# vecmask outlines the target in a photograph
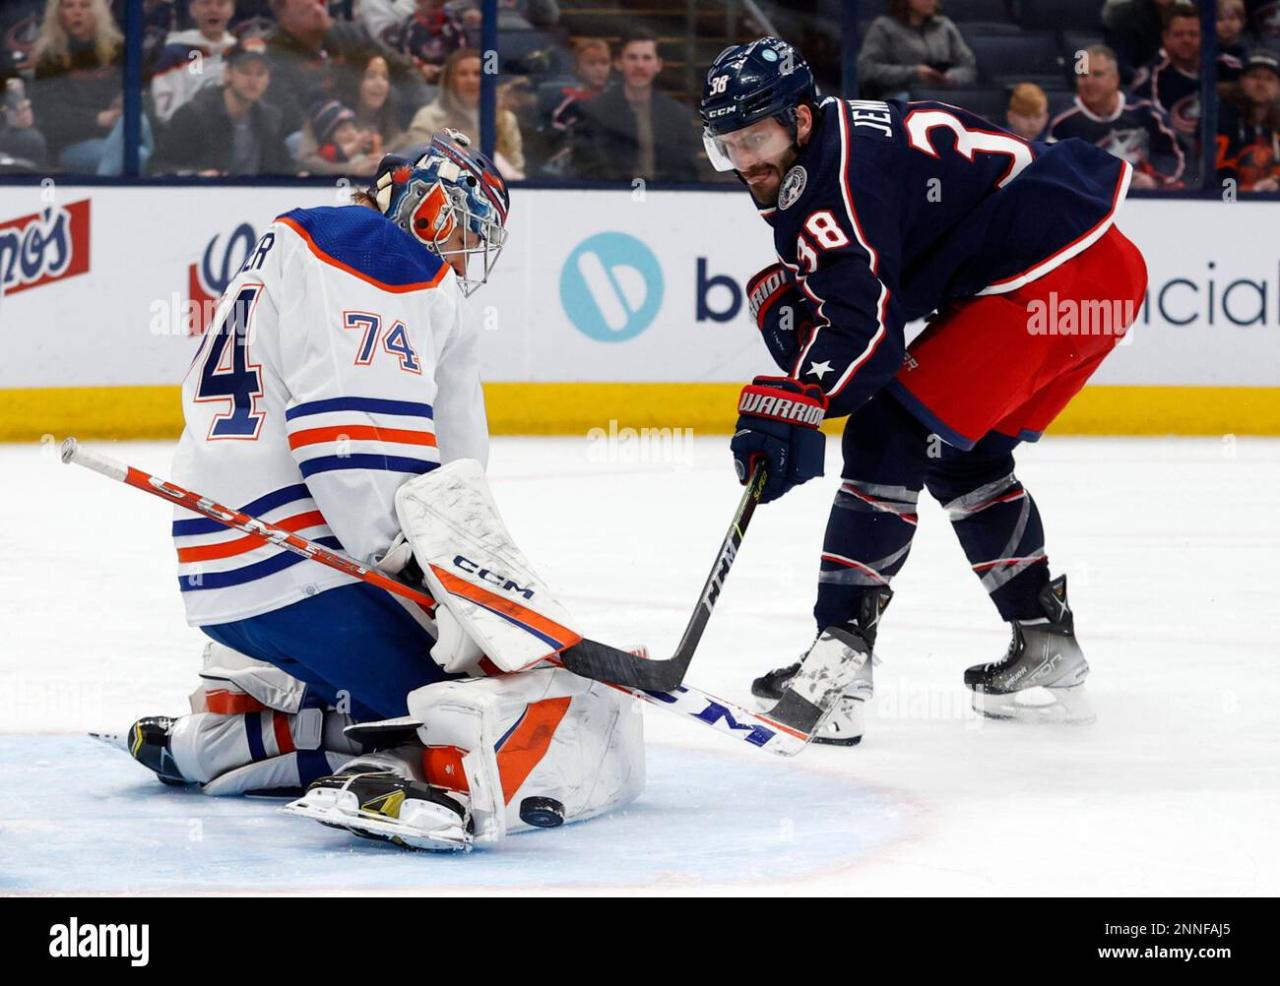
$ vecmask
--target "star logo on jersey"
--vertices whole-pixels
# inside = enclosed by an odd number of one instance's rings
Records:
[[[779,194],[778,205],[779,210],[785,210],[795,203],[802,195],[807,184],[807,173],[804,167],[800,165],[796,165],[787,172],[783,179]]]
[[[823,361],[821,362],[811,362],[808,373],[814,375],[820,382],[826,374],[833,371],[829,361]]]

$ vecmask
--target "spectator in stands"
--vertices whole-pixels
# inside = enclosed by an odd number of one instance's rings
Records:
[[[271,7],[279,25],[268,37],[272,83],[265,100],[281,110],[286,134],[298,132],[305,121],[306,112],[318,98],[333,98],[345,75],[358,75],[380,48],[359,24],[347,21],[334,21],[324,0],[271,0]],[[384,52],[393,83],[413,106],[424,100],[424,85],[413,66],[400,56]]]
[[[560,9],[556,0],[498,0],[498,31],[513,30],[529,30],[535,28],[548,28],[556,25],[560,17]],[[452,0],[450,7],[457,9],[470,37],[477,43],[482,22],[481,0]]]
[[[123,165],[122,78],[123,37],[104,0],[48,0],[34,54],[35,66],[32,94],[35,116],[48,143],[49,154],[62,169],[82,173],[120,174]],[[149,133],[144,133],[145,142],[149,143]]]
[[[602,94],[609,80],[612,67],[611,53],[607,42],[597,38],[587,38],[578,40],[573,49],[576,79],[576,84],[561,88],[561,99],[552,110],[550,116],[550,126],[555,131],[567,135],[580,117],[581,102],[595,98]]]
[[[235,0],[235,11],[229,29],[239,38],[267,37],[276,27],[276,20],[272,7],[272,0]],[[357,6],[363,6],[372,0],[357,0]]]
[[[29,80],[33,63],[32,53],[43,16],[46,0],[5,0],[0,5],[0,48],[5,49],[0,55],[0,60]]]
[[[161,137],[153,171],[196,173],[207,176],[224,175],[289,174],[296,170],[285,145],[280,110],[266,103],[263,97],[269,87],[272,68],[266,43],[261,38],[248,38],[225,52],[222,86],[203,88],[175,113]]]
[[[316,156],[331,164],[343,166],[346,173],[372,175],[376,169],[379,158],[372,158],[372,167],[361,168],[358,159],[362,161],[371,158],[371,148],[356,123],[355,113],[334,99],[317,105],[311,115],[308,125],[318,144]]]
[[[142,29],[143,33],[142,50],[144,75],[149,77],[155,66],[168,37],[179,29],[178,3],[173,0],[142,0]],[[112,13],[117,25],[126,24],[127,0],[112,0]]]
[[[195,28],[170,34],[158,57],[151,83],[151,92],[155,118],[162,123],[167,123],[175,111],[205,85],[220,86],[223,67],[222,56],[237,40],[227,29],[235,9],[234,0],[189,0],[188,11]]]
[[[1017,85],[1013,88],[1006,115],[1007,122],[1010,130],[1025,140],[1032,141],[1045,139],[1049,117],[1047,96],[1041,87],[1033,83],[1023,83]]]
[[[1246,6],[1252,31],[1261,43],[1274,51],[1280,52],[1280,0],[1247,0]]]
[[[654,33],[644,28],[634,28],[623,37],[615,65],[622,78],[593,99],[583,102],[572,143],[572,168],[577,177],[598,180],[628,180],[636,178],[674,182],[691,182],[697,179],[698,138],[693,116],[685,106],[655,88],[654,81],[663,68]]]
[[[1218,83],[1233,81],[1239,77],[1247,52],[1244,34],[1246,19],[1244,0],[1218,0],[1216,12],[1216,32],[1218,40]]]
[[[1154,61],[1137,73],[1132,91],[1136,97],[1156,103],[1167,113],[1177,133],[1187,142],[1194,142],[1197,138],[1200,115],[1199,91],[1201,40],[1199,11],[1194,5],[1179,0],[1164,11],[1164,27],[1161,35],[1162,45]]]
[[[355,22],[376,42],[387,51],[397,51],[402,30],[405,23],[415,14],[417,0],[361,0],[355,5],[354,14]]]
[[[1267,49],[1258,49],[1248,57],[1239,81],[1221,86],[1216,162],[1219,181],[1236,180],[1239,191],[1280,192],[1280,57]]]
[[[536,100],[533,126],[525,131],[533,134],[533,158],[541,164],[541,174],[558,177],[567,173],[571,165],[573,134],[581,114],[581,104],[600,95],[608,83],[612,67],[612,59],[608,42],[597,38],[583,38],[574,43],[573,54],[576,78],[573,83],[559,86],[552,92],[545,92]]]
[[[409,126],[408,135],[410,144],[426,144],[437,130],[447,127],[461,131],[478,144],[480,135],[479,114],[481,87],[481,53],[474,49],[461,49],[448,57],[440,77],[440,93],[436,100],[419,110]],[[504,178],[511,180],[524,178],[524,159],[521,133],[514,114],[500,103],[497,110],[495,161]]]
[[[973,54],[953,22],[940,14],[938,0],[889,0],[888,13],[875,19],[870,26],[858,57],[858,75],[863,96],[871,98],[906,97],[911,89],[970,85],[976,78],[976,62]]]
[[[1096,45],[1087,49],[1077,77],[1077,94],[1074,107],[1057,116],[1050,125],[1048,138],[1051,142],[1075,137],[1091,142],[1134,166],[1132,186],[1141,190],[1180,185],[1185,164],[1183,152],[1163,110],[1148,100],[1128,101],[1121,90],[1117,56],[1108,46]]]
[[[1154,60],[1160,48],[1164,11],[1173,5],[1176,0],[1108,0],[1103,10],[1106,44],[1116,52],[1122,80],[1129,83],[1137,70]]]
[[[330,101],[329,105],[350,108],[353,123],[359,135],[359,142],[342,159],[323,153],[322,143],[315,129],[315,110],[303,131],[298,150],[298,164],[303,171],[314,174],[373,175],[383,153],[402,150],[410,140],[398,123],[399,117],[385,59],[377,54],[369,62],[356,87],[338,86],[339,101]]]
[[[385,151],[397,150],[407,146],[408,139],[400,122],[401,118],[398,106],[398,97],[391,83],[390,69],[386,59],[380,55],[374,55],[368,61],[358,79],[352,75],[345,76],[337,89],[339,99],[354,110],[357,124],[360,128],[376,135]]]
[[[438,82],[445,60],[455,51],[467,46],[466,30],[456,12],[449,9],[445,0],[416,0],[415,11],[400,24],[397,48],[416,65],[426,83],[434,84]]]
[[[4,80],[4,97],[3,108],[0,112],[0,171],[6,172],[43,170],[47,157],[46,140],[36,127],[31,102],[25,92],[25,83],[13,69],[8,52],[0,52],[0,75]]]

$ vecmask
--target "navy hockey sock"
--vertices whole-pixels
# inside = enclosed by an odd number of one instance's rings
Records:
[[[1049,579],[1043,526],[1036,503],[1014,475],[1013,440],[992,434],[965,453],[947,446],[940,457],[932,462],[926,481],[929,491],[949,513],[953,528],[973,568],[1005,621],[1036,618],[1043,615],[1037,596]]]
[[[905,563],[917,525],[916,506],[928,467],[926,431],[887,394],[881,393],[849,417],[844,433],[842,483],[831,508],[824,541],[814,615],[819,629],[850,620],[859,612],[862,595],[871,587],[886,586]]]

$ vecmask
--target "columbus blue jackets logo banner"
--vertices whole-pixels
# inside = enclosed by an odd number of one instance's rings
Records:
[[[90,265],[90,201],[86,199],[65,206],[51,205],[40,212],[0,222],[0,293],[10,295],[88,272]]]

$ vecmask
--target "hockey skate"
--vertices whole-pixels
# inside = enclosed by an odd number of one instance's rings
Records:
[[[850,662],[843,677],[848,681],[814,731],[812,742],[826,745],[853,746],[860,742],[864,731],[866,706],[873,694],[873,650],[879,618],[893,594],[886,588],[866,595],[859,618],[840,627],[826,628],[802,660],[766,673],[752,682],[751,690],[764,711],[777,715],[782,701],[805,663],[810,662],[818,649],[834,647],[847,655]]]
[[[161,716],[151,716],[135,721],[124,736],[115,733],[97,732],[89,733],[92,737],[118,749],[122,749],[138,762],[154,772],[162,783],[176,787],[192,783],[180,773],[171,753],[170,741],[176,718]]]
[[[448,794],[412,777],[403,759],[385,754],[371,754],[348,763],[337,774],[319,778],[311,783],[303,797],[284,806],[284,810],[331,827],[340,828],[360,837],[389,842],[407,848],[441,852],[470,851],[474,837],[468,830],[469,814],[465,796]]]
[[[853,746],[859,743],[863,735],[865,719],[864,710],[873,693],[872,660],[867,660],[861,664],[853,680],[819,729],[812,742],[826,745]],[[781,699],[784,689],[800,669],[801,660],[766,673],[752,682],[751,690],[762,711],[768,711]]]
[[[1088,723],[1095,717],[1082,689],[1089,668],[1074,634],[1073,615],[1067,602],[1066,575],[1049,583],[1039,594],[1039,602],[1046,615],[1042,618],[1012,622],[1012,639],[1005,657],[997,662],[971,667],[964,672],[964,683],[973,691],[973,709],[989,718],[1034,722]]]

